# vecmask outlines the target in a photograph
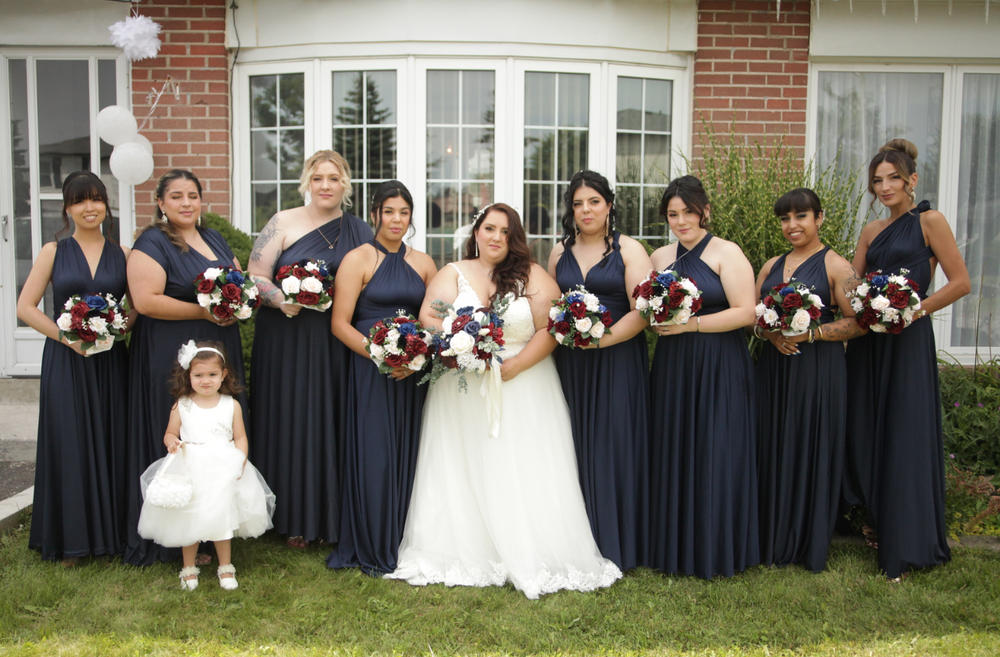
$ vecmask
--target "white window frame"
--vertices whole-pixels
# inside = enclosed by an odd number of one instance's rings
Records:
[[[964,75],[968,73],[999,74],[1000,65],[952,64],[947,65],[925,64],[879,64],[852,61],[811,63],[808,83],[806,151],[807,156],[814,159],[817,155],[818,79],[823,72],[900,73],[942,73],[941,144],[939,170],[938,209],[946,218],[954,235],[956,231],[957,199],[961,145],[960,141]],[[935,313],[934,329],[936,342],[939,352],[946,352],[964,364],[972,364],[976,357],[976,348],[951,345],[951,306]],[[934,276],[933,289],[938,289],[946,280],[939,267]],[[980,345],[980,355],[987,358],[991,345]]]

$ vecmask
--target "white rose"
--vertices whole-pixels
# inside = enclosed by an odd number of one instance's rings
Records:
[[[758,303],[755,307],[755,317],[758,318],[762,317],[766,313],[767,307],[762,303]]]
[[[856,287],[854,291],[855,294],[861,297],[864,297],[868,295],[870,289],[867,282],[863,282]]]
[[[809,300],[815,307],[820,308],[825,307],[822,301],[818,295],[810,293],[808,296]]]
[[[862,302],[860,298],[851,298],[850,303],[852,309],[856,313],[862,313],[864,308]]]
[[[220,276],[223,271],[219,268],[215,267],[211,267],[206,269],[203,275],[205,279],[214,280]]]
[[[907,308],[902,312],[902,317],[904,324],[909,325],[913,320],[915,313],[913,309]]]
[[[453,321],[457,317],[451,316],[447,316],[442,322],[442,330],[445,335],[449,334],[453,331],[451,329]]]
[[[413,359],[408,365],[408,368],[414,371],[418,371],[423,368],[426,362],[426,356],[423,354],[417,354]]]
[[[901,276],[897,275],[891,275],[887,278],[889,283],[894,283],[901,286],[906,285],[906,279]]]
[[[764,322],[769,326],[773,327],[777,325],[779,317],[776,311],[772,308],[768,308],[765,312],[763,316]]]
[[[811,319],[809,313],[800,307],[793,315],[790,324],[790,328],[794,331],[800,333],[807,330]]]
[[[554,335],[554,337],[559,344],[563,344],[564,341],[567,335],[557,332]]]
[[[885,309],[882,313],[882,318],[885,323],[892,323],[899,318],[900,314],[898,310],[892,307]]]
[[[283,293],[287,295],[295,295],[300,291],[301,285],[299,280],[293,276],[290,276],[282,280],[281,286]]]
[[[585,318],[576,319],[574,323],[576,329],[581,333],[585,334],[591,329],[593,325],[593,321],[588,317],[583,317]]]
[[[211,304],[212,299],[211,295],[203,293],[198,293],[197,298],[198,304],[203,307],[207,307]]]
[[[386,335],[385,344],[393,344],[397,343],[400,337],[399,330],[394,328],[389,330]]]
[[[691,316],[690,310],[686,308],[682,308],[676,313],[673,323],[676,324],[686,324],[689,320]]]
[[[116,329],[121,330],[125,328],[127,320],[124,314],[118,313],[112,322],[112,326]]]
[[[641,296],[636,299],[635,306],[637,310],[643,311],[649,308],[649,304],[648,300]]]
[[[58,318],[56,322],[59,329],[63,331],[69,331],[71,328],[72,316],[68,313],[62,313]]]
[[[319,267],[317,263],[311,261],[304,264],[304,269],[311,272],[319,271]]]
[[[235,315],[238,320],[244,320],[249,319],[252,315],[252,308],[245,304],[241,304]]]
[[[107,328],[107,321],[102,317],[94,317],[89,320],[90,328],[94,331],[98,333],[102,333],[106,332]]]
[[[590,336],[595,339],[599,340],[604,334],[606,329],[602,322],[594,322],[590,330]]]
[[[370,346],[370,354],[373,360],[380,361],[384,360],[385,351],[383,347],[378,344],[372,343]]]
[[[879,295],[872,299],[870,304],[872,309],[878,312],[884,311],[890,307],[890,303],[887,297]]]
[[[586,308],[590,312],[597,312],[599,308],[599,301],[597,296],[593,294],[589,293],[584,295],[584,301]]]
[[[485,371],[486,363],[471,353],[463,353],[458,355],[456,359],[461,370],[463,370],[481,373]]]
[[[323,290],[323,286],[321,281],[314,277],[309,277],[302,280],[300,286],[302,290],[314,293],[321,293]]]
[[[456,355],[470,353],[476,343],[473,337],[464,331],[460,331],[453,336],[450,341],[450,350]]]
[[[219,304],[223,302],[223,298],[220,290],[216,290],[209,295],[211,303],[215,304]]]
[[[74,303],[72,298],[68,298],[64,305],[64,309],[69,310],[73,307]]]
[[[691,279],[685,278],[678,281],[680,286],[691,295],[694,295],[698,293],[697,287]]]
[[[249,299],[255,299],[258,297],[259,291],[256,285],[251,285],[249,288],[245,288],[244,292]]]
[[[552,306],[550,309],[548,314],[549,318],[555,321],[558,317],[561,311],[557,306]]]
[[[654,312],[658,312],[662,309],[663,305],[664,299],[663,297],[653,297],[650,301],[650,307]]]

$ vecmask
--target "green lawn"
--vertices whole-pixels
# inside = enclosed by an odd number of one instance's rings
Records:
[[[1000,553],[959,547],[951,564],[891,584],[876,573],[874,553],[860,545],[838,542],[832,550],[828,571],[816,576],[798,568],[754,569],[732,579],[707,582],[692,578],[667,578],[649,571],[633,572],[608,590],[588,594],[560,593],[530,602],[511,587],[483,589],[410,586],[404,583],[370,578],[357,572],[331,572],[324,567],[325,548],[291,551],[276,537],[234,542],[234,558],[242,587],[236,592],[222,592],[214,578],[214,567],[203,569],[201,587],[191,594],[180,591],[173,564],[139,569],[101,558],[70,569],[42,561],[27,546],[27,532],[23,528],[0,539],[0,655],[437,655],[879,655],[979,655],[992,657],[1000,653]]]

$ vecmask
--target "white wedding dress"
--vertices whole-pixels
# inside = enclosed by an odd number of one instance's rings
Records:
[[[425,404],[415,478],[396,570],[385,576],[419,585],[434,583],[482,587],[502,585],[509,581],[529,598],[564,589],[586,591],[608,586],[622,576],[617,566],[600,555],[591,531],[579,485],[569,415],[553,360],[550,356],[506,383],[483,386],[483,377],[467,373],[467,392],[460,391],[456,372],[449,372],[431,385]],[[505,347],[501,355],[509,358],[521,350],[534,333],[529,300],[523,296],[511,301],[503,315]],[[483,305],[459,269],[456,307]],[[501,410],[498,436],[490,436],[488,406]],[[490,391],[499,389],[499,399],[486,399]]]

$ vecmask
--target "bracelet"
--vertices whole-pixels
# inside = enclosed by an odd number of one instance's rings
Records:
[[[814,341],[814,334],[813,329],[809,329],[808,332],[808,343],[812,344]]]
[[[700,329],[700,321],[701,317],[700,316],[696,316],[696,332],[701,332]]]
[[[819,341],[825,341],[825,339],[823,335],[822,326],[821,324],[817,329],[817,333]]]

